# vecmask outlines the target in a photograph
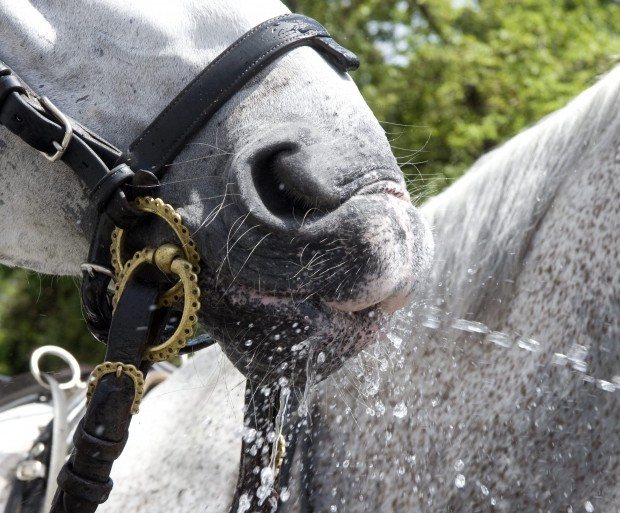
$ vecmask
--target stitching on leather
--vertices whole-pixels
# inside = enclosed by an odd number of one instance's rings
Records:
[[[267,52],[263,54],[241,72],[234,81],[211,102],[193,120],[182,134],[171,142],[172,147],[173,146],[185,137],[195,126],[199,122],[205,111],[207,111],[211,106],[219,101],[221,97],[243,78],[254,66],[262,61],[267,56],[291,41],[297,39],[297,35],[281,42],[278,46],[274,47]],[[167,156],[166,155],[154,165],[159,166],[166,160]],[[298,39],[302,41],[303,37]],[[306,38],[311,40],[311,37]]]
[[[244,69],[225,89],[204,108],[200,112],[182,133],[178,137],[171,141],[169,146],[174,146],[180,141],[185,138],[187,134],[193,130],[204,114],[211,106],[220,101],[220,98],[238,83],[244,76],[269,55],[280,49],[283,46],[295,40],[302,42],[306,40],[309,42],[318,37],[330,37],[326,30],[319,25],[315,30],[315,34],[301,33],[297,32],[287,38],[280,41],[278,45],[271,48],[257,58]],[[206,73],[227,55],[243,43],[253,34],[280,19],[290,17],[290,14],[285,14],[278,17],[271,19],[256,27],[246,34],[235,43],[219,55],[177,95],[177,96],[158,116],[154,122],[135,142],[132,146],[132,149],[136,147],[154,130],[159,127],[174,105],[181,101],[185,98],[187,93],[195,83],[201,79]],[[168,152],[152,165],[158,167],[166,161],[170,152]]]
[[[276,20],[288,16],[288,14],[285,14],[278,17],[266,21],[245,34],[238,40],[220,54],[210,63],[191,81],[185,87],[166,107],[158,116],[153,124],[135,141],[134,145],[137,146],[155,127],[155,123],[159,126],[157,119],[161,119],[165,114],[169,112],[173,105],[181,101],[194,84],[202,78],[206,73],[229,53],[243,43],[248,38],[255,33]]]

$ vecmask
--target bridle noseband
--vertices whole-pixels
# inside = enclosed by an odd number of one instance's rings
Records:
[[[106,361],[95,369],[89,389],[89,406],[74,435],[75,449],[58,477],[59,486],[51,511],[55,513],[91,513],[108,498],[112,485],[109,476],[113,461],[120,455],[127,439],[130,415],[137,412],[141,387],[151,361],[166,358],[184,350],[195,350],[212,342],[203,338],[198,343],[186,342],[196,320],[200,293],[197,283],[199,260],[191,239],[184,238],[182,221],[171,206],[153,198],[165,169],[191,139],[234,94],[276,58],[298,46],[311,46],[321,53],[341,72],[356,69],[359,64],[357,57],[334,41],[324,27],[314,20],[298,14],[285,14],[262,23],[242,36],[195,77],[124,152],[62,113],[51,101],[36,94],[7,65],[0,61],[0,123],[52,161],[61,160],[75,172],[89,191],[89,196],[99,215],[87,262],[83,264],[82,303],[89,330],[100,340],[107,343]],[[278,508],[277,480],[289,469],[291,456],[284,458],[281,439],[257,451],[244,441],[236,493],[231,511],[238,511],[240,498],[249,496],[248,510],[271,512]],[[246,426],[266,433],[286,423],[294,399],[277,392],[266,396],[258,392],[249,379],[246,391]],[[172,227],[180,246],[166,245],[137,252],[128,262],[123,262],[121,238],[148,215],[157,215]],[[268,467],[278,461],[269,491],[253,469]],[[182,297],[184,304],[181,322],[169,327],[171,308]],[[167,275],[176,275],[182,285],[171,288]],[[107,291],[112,279],[117,282],[113,301]],[[114,248],[110,256],[110,240],[115,240]],[[296,436],[290,432],[288,443]]]

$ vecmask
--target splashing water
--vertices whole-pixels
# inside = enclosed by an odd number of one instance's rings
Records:
[[[539,341],[524,336],[514,335],[500,331],[493,331],[483,323],[475,321],[451,317],[436,306],[425,306],[423,316],[419,323],[426,328],[434,330],[451,329],[468,333],[485,335],[484,342],[505,349],[509,349],[516,345],[519,349],[532,353],[540,352],[543,346]],[[586,359],[590,348],[576,343],[571,346],[566,355],[561,353],[554,354],[552,363],[559,366],[568,366],[581,374],[581,378],[584,382],[589,383],[606,392],[614,392],[620,390],[620,376],[614,376],[609,380],[599,379],[587,374],[587,366]]]
[[[454,483],[457,488],[459,488],[459,489],[464,487],[466,483],[466,479],[464,475],[462,474],[458,474],[455,479]]]
[[[399,418],[403,418],[407,415],[408,411],[408,409],[404,402],[400,402],[394,407],[394,411],[393,412],[395,417]]]

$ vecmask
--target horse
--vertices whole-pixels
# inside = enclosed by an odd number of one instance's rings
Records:
[[[389,315],[413,297],[429,268],[433,244],[429,227],[410,202],[404,180],[384,132],[350,78],[312,48],[296,48],[265,68],[217,112],[168,167],[158,191],[179,212],[194,239],[201,261],[201,324],[216,338],[239,369],[259,382],[288,381],[305,384],[312,366],[312,379],[320,380],[370,343]],[[0,5],[0,59],[10,65],[38,94],[47,96],[57,108],[120,148],[125,148],[184,86],[230,44],[257,24],[289,11],[278,0],[155,3],[106,0],[95,4],[66,1],[53,3],[19,1]],[[88,241],[96,226],[97,214],[81,182],[59,164],[55,167],[4,129],[0,133],[0,232],[0,263],[58,275],[77,275],[88,254]],[[136,246],[157,245],[168,239],[163,226],[147,221],[131,232]]]
[[[340,512],[401,511],[424,512],[526,511],[615,511],[618,503],[620,407],[618,393],[620,386],[618,241],[620,230],[619,208],[620,72],[619,66],[569,104],[481,158],[461,179],[421,207],[433,229],[436,246],[431,276],[419,299],[396,316],[378,340],[304,396],[297,419],[307,432],[296,448],[282,512]],[[112,473],[118,488],[102,511],[111,512],[123,507],[137,511],[225,511],[234,491],[240,435],[250,439],[257,434],[239,429],[243,413],[243,377],[216,347],[194,357],[146,400],[124,456]]]

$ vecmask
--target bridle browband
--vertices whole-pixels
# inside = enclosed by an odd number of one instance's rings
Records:
[[[124,152],[58,110],[49,99],[38,96],[7,65],[0,61],[0,123],[52,161],[61,160],[76,173],[89,192],[89,196],[99,215],[87,262],[83,264],[82,303],[89,330],[100,340],[107,343],[106,362],[96,369],[90,391],[88,408],[74,435],[75,449],[58,477],[59,486],[51,511],[55,513],[91,513],[108,498],[112,485],[109,476],[113,461],[119,456],[126,442],[131,413],[135,413],[139,404],[138,392],[149,365],[149,354],[158,352],[167,331],[175,331],[173,338],[181,328],[168,326],[172,299],[166,304],[169,283],[161,278],[162,273],[175,272],[184,286],[185,303],[191,302],[191,291],[195,292],[194,309],[200,290],[192,288],[198,268],[187,251],[165,245],[155,250],[146,249],[138,256],[150,265],[145,271],[135,256],[115,272],[110,265],[110,240],[136,225],[149,214],[157,214],[172,226],[181,221],[170,206],[146,196],[154,194],[165,170],[187,143],[231,97],[276,58],[300,46],[311,46],[322,54],[341,72],[356,69],[359,64],[357,57],[334,41],[322,25],[310,18],[296,14],[286,14],[269,20],[250,30],[223,52],[184,88]],[[262,473],[256,474],[255,467],[264,468],[277,459],[281,476],[290,465],[291,455],[285,461],[277,443],[277,455],[266,442],[260,451],[244,440],[237,488],[231,511],[238,511],[242,499],[248,511],[274,512],[278,506],[277,475],[267,480],[272,491],[256,495],[256,490],[265,485]],[[290,417],[295,394],[285,397],[279,391],[269,395],[261,394],[248,379],[245,426],[266,433],[279,425],[280,431]],[[182,335],[174,351],[167,346],[159,353],[195,350],[211,342],[207,337],[188,344]],[[122,288],[118,285],[112,306],[108,290],[110,280],[122,278]],[[195,313],[184,311],[183,316],[195,319]],[[193,323],[182,326],[188,334]]]

